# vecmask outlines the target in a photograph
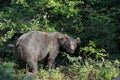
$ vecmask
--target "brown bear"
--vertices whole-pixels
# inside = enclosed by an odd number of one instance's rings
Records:
[[[79,38],[75,39],[72,38],[61,33],[57,32],[50,33],[38,31],[31,31],[29,32],[28,32],[22,35],[18,40],[15,46],[15,50],[14,54],[18,60],[20,66],[21,65],[25,65],[20,63],[23,62],[24,62],[29,64],[32,68],[33,69],[32,72],[36,74],[38,71],[38,61],[44,59],[48,54],[48,65],[50,68],[54,67],[54,63],[55,59],[57,56],[60,50],[61,47],[62,49],[63,50],[68,53],[74,53],[74,52],[76,48],[78,43],[79,44],[81,42]]]

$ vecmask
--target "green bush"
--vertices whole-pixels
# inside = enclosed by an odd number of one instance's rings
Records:
[[[96,44],[92,41],[90,41],[88,45],[89,46],[83,47],[81,47],[80,50],[80,55],[84,55],[82,56],[86,58],[84,59],[87,59],[91,57],[94,59],[98,60],[99,59],[104,60],[105,57],[107,57],[107,54],[105,50],[103,49],[97,49]]]
[[[14,66],[15,66],[15,64],[11,62],[4,62],[3,64],[2,62],[2,66],[0,63],[0,80],[32,80],[35,79],[31,76],[33,75],[25,74],[24,73],[25,70],[16,70]]]
[[[110,4],[112,3],[117,4],[118,1],[117,0],[113,1],[114,0],[108,1],[104,0],[106,1],[88,0],[77,0],[73,1],[69,0],[62,0],[58,1],[54,0],[41,0],[43,1],[37,0],[34,1],[30,0],[12,0],[7,2],[2,0],[1,2],[3,2],[7,3],[4,7],[2,4],[2,7],[0,9],[0,46],[1,50],[0,51],[4,51],[5,49],[3,48],[5,43],[9,41],[9,39],[15,35],[13,34],[22,34],[29,31],[34,30],[44,31],[49,32],[58,31],[69,34],[74,37],[81,37],[83,46],[84,45],[86,45],[86,43],[90,40],[95,41],[97,47],[106,49],[107,52],[112,52],[110,53],[117,52],[115,53],[119,52],[119,43],[120,45],[119,38],[119,29],[120,31],[119,22],[119,18],[118,14],[120,13],[118,4],[117,6]],[[96,6],[98,5],[103,5],[101,6]],[[109,4],[110,5],[112,6],[109,7]],[[108,7],[104,7],[104,6],[108,6]]]
[[[84,80],[88,79],[97,80],[111,80],[111,79],[119,74],[119,67],[120,65],[119,60],[112,60],[115,59],[119,59],[120,47],[120,22],[119,18],[120,18],[119,14],[120,14],[119,0],[103,0],[105,1],[99,0],[47,0],[1,0],[0,3],[0,58],[3,58],[4,63],[0,63],[0,79],[4,80],[8,79],[13,80],[28,80],[36,78],[37,79],[53,79],[53,80],[57,79],[61,80],[78,79]],[[17,70],[13,69],[13,64],[11,63],[16,63],[16,61],[12,53],[13,53],[13,49],[6,47],[10,43],[15,43],[18,37],[26,32],[31,31],[31,30],[36,31],[40,31],[51,32],[58,31],[64,33],[66,33],[73,37],[73,38],[80,37],[82,42],[81,47],[76,53],[80,54],[76,57],[72,57],[66,54],[66,53],[62,55],[56,62],[59,68],[55,69],[54,68],[51,72],[45,71],[47,70],[41,69],[40,68],[39,73],[36,77],[32,78],[28,75],[24,74],[24,70]],[[117,55],[117,58],[116,56],[114,57],[113,55]],[[109,58],[110,55],[113,58]],[[60,59],[61,62],[59,62],[59,59]],[[62,58],[65,57],[64,59]]]

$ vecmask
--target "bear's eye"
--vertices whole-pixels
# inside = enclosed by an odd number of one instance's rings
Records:
[[[77,47],[75,43],[73,42],[71,42],[69,46],[73,46],[75,49]]]

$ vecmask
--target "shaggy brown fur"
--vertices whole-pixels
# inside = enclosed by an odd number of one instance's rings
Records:
[[[69,53],[74,53],[74,51],[76,48],[78,43],[80,43],[80,39],[79,38],[75,39],[73,39],[69,37],[58,32],[49,33],[37,31],[30,31],[30,32],[23,34],[18,40],[15,46],[15,50],[14,54],[18,60],[18,61],[20,64],[21,65],[25,65],[20,63],[23,62],[30,64],[33,69],[33,73],[37,73],[38,71],[38,61],[43,59],[48,55],[49,55],[48,58],[48,64],[50,68],[53,67],[54,67],[54,63],[55,59],[59,52],[60,47],[61,48],[65,51]]]

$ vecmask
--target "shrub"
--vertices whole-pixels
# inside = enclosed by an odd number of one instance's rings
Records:
[[[96,44],[92,41],[90,41],[88,45],[88,46],[80,48],[80,55],[84,55],[82,56],[86,58],[84,59],[89,59],[87,58],[92,57],[94,59],[98,60],[99,59],[104,60],[105,57],[107,57],[107,54],[105,50],[103,49],[97,49]]]

